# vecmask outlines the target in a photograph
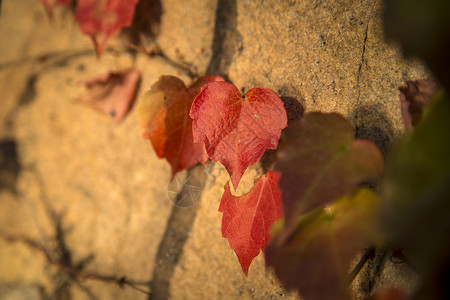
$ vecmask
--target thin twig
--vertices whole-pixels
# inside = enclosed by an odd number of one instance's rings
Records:
[[[93,280],[110,283],[114,283],[120,286],[128,286],[136,290],[145,294],[150,295],[151,293],[142,289],[138,287],[140,285],[145,286],[149,286],[151,282],[149,281],[138,281],[130,280],[125,277],[107,276],[83,271],[70,265],[54,260],[49,253],[46,248],[37,242],[33,240],[26,237],[20,236],[11,235],[0,231],[0,238],[7,242],[19,242],[24,244],[31,248],[36,250],[44,255],[48,263],[57,267],[62,270],[75,276],[80,279]]]
[[[351,284],[359,273],[367,261],[374,258],[375,256],[375,247],[373,246],[368,247],[360,259],[358,263],[354,268],[350,274],[348,278],[348,284]]]
[[[50,52],[43,53],[21,58],[10,61],[5,62],[0,64],[0,71],[6,68],[23,65],[22,64],[39,62],[40,63],[49,63],[50,65],[59,63],[59,61],[69,59],[75,57],[87,55],[94,55],[95,53],[94,49],[88,48],[83,49],[71,50],[61,50]],[[121,49],[113,48],[106,48],[105,52],[116,54],[130,52],[130,48],[119,48]]]
[[[39,54],[14,60],[0,63],[0,71],[7,68],[23,65],[27,63],[33,63],[38,62],[43,63],[47,63],[47,67],[44,64],[44,68],[57,64],[62,61],[76,57],[93,54],[95,54],[94,49],[88,48],[90,49],[68,50],[63,50]],[[109,52],[115,54],[133,51],[143,52],[149,56],[158,56],[172,66],[187,74],[192,80],[200,76],[198,74],[185,65],[175,61],[168,57],[155,42],[149,49],[142,49],[135,45],[130,45],[130,47],[118,49],[116,48],[109,48],[105,49],[105,52]]]

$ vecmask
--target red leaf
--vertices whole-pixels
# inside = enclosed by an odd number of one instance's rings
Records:
[[[87,94],[80,100],[80,103],[91,105],[94,108],[101,112],[109,115],[117,122],[122,120],[131,107],[134,101],[140,80],[140,72],[136,68],[121,72],[109,72],[83,82],[88,90]]]
[[[264,251],[270,239],[270,229],[273,224],[283,216],[281,205],[281,192],[278,186],[281,173],[273,172],[269,170],[266,175],[262,176],[255,184],[252,190],[248,193],[240,197],[232,196],[230,190],[228,182],[225,186],[225,190],[220,203],[219,211],[223,212],[222,225],[222,236],[228,239],[230,246],[236,253],[240,262],[243,272],[247,275],[251,261],[259,254],[260,250]]]
[[[236,188],[245,170],[249,165],[257,162],[262,156],[266,148],[276,149],[281,134],[281,130],[287,126],[287,117],[282,101],[273,91],[263,88],[254,88],[248,91],[244,99],[238,89],[230,83],[224,82],[214,82],[206,85],[195,99],[191,109],[190,115],[193,119],[193,126],[194,142],[204,142],[210,159],[214,161],[219,161],[224,165],[231,177],[231,181]]]
[[[216,76],[204,76],[200,78],[188,89],[179,78],[172,76],[162,76],[151,88],[146,94],[140,102],[138,107],[139,121],[143,137],[150,140],[155,151],[159,158],[166,158],[172,168],[172,175],[184,169],[189,168],[200,162],[204,164],[208,158],[203,143],[194,143],[192,133],[192,120],[189,116],[189,110],[195,97],[199,93],[202,86],[209,82],[224,80],[220,77]]]
[[[77,0],[76,19],[79,22],[81,30],[84,34],[89,35],[93,41],[96,49],[97,54],[99,57],[102,53],[108,40],[120,32],[123,27],[131,25],[134,14],[136,4],[139,0]]]

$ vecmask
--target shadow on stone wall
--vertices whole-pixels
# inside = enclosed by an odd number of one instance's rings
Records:
[[[364,105],[356,108],[352,113],[355,118],[355,130],[356,138],[372,140],[381,151],[385,159],[392,149],[395,136],[394,137],[393,123],[387,118],[380,105]]]
[[[149,299],[156,300],[170,298],[170,282],[174,271],[182,255],[183,248],[196,216],[198,205],[194,205],[190,207],[180,207],[175,204],[168,220],[165,232],[159,246],[152,277],[151,290],[151,295]],[[219,75],[227,79],[228,69],[235,55],[239,49],[239,40],[241,36],[237,30],[237,5],[236,0],[218,0],[212,50],[213,54],[207,69],[206,74],[210,74]],[[189,187],[191,184],[188,180],[195,180],[203,186],[206,182],[206,174],[201,174],[202,168],[197,166],[188,171],[188,179],[184,184],[181,191],[177,196],[179,198],[190,192]],[[201,198],[201,192],[196,196]]]

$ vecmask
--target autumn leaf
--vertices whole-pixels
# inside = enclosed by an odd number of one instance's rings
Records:
[[[287,130],[285,147],[278,154],[278,160],[275,168],[281,171],[283,175],[280,182],[280,186],[283,193],[283,206],[287,224],[294,222],[298,216],[318,207],[322,207],[330,203],[339,197],[350,193],[362,182],[376,179],[382,174],[384,166],[382,155],[373,142],[366,140],[354,140],[354,130],[351,124],[343,117],[335,113],[327,114],[315,112],[306,115]]]
[[[400,92],[401,111],[405,124],[408,129],[411,129],[417,125],[420,121],[424,110],[428,105],[433,97],[438,91],[438,84],[430,78],[425,80],[407,81],[405,86],[399,88]]]
[[[220,77],[216,76],[204,76],[198,79],[191,87],[187,88],[181,80],[173,76],[162,76],[143,97],[138,106],[139,123],[142,130],[142,137],[150,140],[155,151],[159,158],[166,158],[170,164],[172,169],[172,175],[184,169],[189,168],[200,162],[204,164],[208,158],[203,143],[194,143],[192,132],[192,120],[189,116],[189,111],[193,101],[200,91],[201,87],[207,83],[217,81],[224,80]]]
[[[140,72],[135,69],[132,69],[121,72],[109,72],[83,82],[87,89],[87,93],[83,98],[79,100],[80,103],[89,105],[101,112],[109,115],[117,122],[122,120],[131,107],[135,99],[140,80]]]
[[[195,99],[190,112],[193,122],[193,129],[194,141],[205,143],[207,152],[211,160],[220,162],[224,165],[231,177],[232,184],[236,188],[246,168],[250,165],[258,162],[267,148],[276,149],[281,134],[281,130],[287,126],[287,119],[282,100],[271,90],[263,88],[254,88],[248,91],[244,99],[236,87],[226,82],[214,82],[206,85]]]
[[[135,10],[135,6],[139,0],[77,0],[76,16],[75,17],[78,22],[83,33],[90,36],[93,41],[98,57],[102,54],[108,40],[118,34],[123,27],[131,25]]]
[[[366,243],[366,237],[372,237],[375,241],[378,234],[374,231],[378,204],[378,196],[369,189],[360,189],[349,196],[342,197],[326,208],[318,208],[303,215],[296,220],[295,229],[290,231],[288,239],[282,238],[288,229],[281,224],[277,224],[276,228],[283,228],[275,233],[266,249],[265,257],[267,265],[274,268],[275,273],[285,288],[298,290],[303,300],[316,299],[326,300],[347,299],[348,276],[350,267],[350,262]]]
[[[281,198],[281,192],[278,186],[281,173],[269,171],[256,182],[252,190],[248,193],[240,197],[236,197],[231,194],[228,182],[225,186],[225,190],[220,203],[219,211],[223,212],[222,225],[222,236],[228,239],[230,246],[236,253],[240,262],[243,272],[247,275],[250,264],[254,257],[258,255],[260,251],[264,251],[270,239],[270,229],[273,224],[282,217]]]

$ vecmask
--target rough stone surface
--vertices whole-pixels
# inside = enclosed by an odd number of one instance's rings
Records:
[[[224,76],[244,92],[255,86],[273,89],[285,100],[297,100],[306,111],[339,112],[354,122],[358,136],[373,139],[386,155],[404,129],[401,120],[398,87],[407,81],[430,76],[419,62],[404,60],[397,46],[384,40],[381,21],[382,5],[380,1],[358,1],[194,0],[186,1],[164,0],[140,0],[160,9],[152,36],[141,43],[156,41],[161,53],[153,57],[129,51],[129,39],[123,35],[112,40],[100,61],[96,59],[89,39],[80,33],[69,7],[56,8],[54,21],[49,21],[41,4],[34,0],[3,0],[1,4],[0,31],[0,92],[0,142],[8,141],[16,153],[8,158],[17,160],[11,167],[0,170],[0,179],[6,178],[9,188],[0,188],[0,233],[34,240],[47,249],[49,258],[25,242],[0,239],[0,299],[49,299],[149,299],[147,295],[120,284],[76,277],[61,266],[71,265],[85,272],[146,283],[137,287],[153,292],[153,299],[298,299],[299,295],[284,291],[270,270],[265,270],[263,253],[250,266],[248,278],[242,273],[238,260],[220,231],[221,214],[217,212],[224,185],[228,179],[226,171],[218,164],[197,167],[176,177],[179,183],[170,182],[170,165],[156,157],[148,142],[141,139],[134,110],[119,124],[89,108],[75,103],[84,92],[78,82],[110,70],[119,70],[133,66],[141,70],[143,77],[137,99],[162,75],[176,75],[189,84],[194,75],[212,74]],[[356,282],[355,298],[363,299],[374,289],[395,284],[412,290],[417,279],[404,264],[373,263],[380,270],[374,275],[368,268]],[[195,192],[204,191],[190,199],[195,205],[188,207],[177,206],[171,192],[187,189],[193,182]],[[253,166],[245,174],[239,192],[249,190],[261,170]]]

